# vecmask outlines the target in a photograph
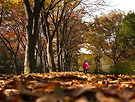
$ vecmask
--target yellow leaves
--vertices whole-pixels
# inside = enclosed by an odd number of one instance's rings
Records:
[[[79,84],[81,83],[77,80],[73,80],[72,82],[78,84]]]
[[[47,5],[51,4],[50,3],[50,0],[46,0],[45,3]]]
[[[45,74],[39,74],[37,75],[36,76],[36,77],[47,78],[49,76]]]
[[[109,81],[110,84],[114,84],[120,82],[117,80],[112,80],[114,81]]]
[[[58,2],[60,0],[52,0],[54,1],[50,0],[45,0],[46,5],[54,4]]]
[[[1,3],[5,5],[4,7],[11,5],[10,6],[13,4],[19,4],[19,2],[23,1],[21,0],[0,0],[0,4]]]
[[[11,3],[16,4],[17,4],[21,1],[23,0],[10,0]]]
[[[99,87],[104,87],[104,85],[100,83],[94,83],[94,86]]]
[[[79,76],[84,79],[88,78],[87,75],[81,75],[83,76]]]

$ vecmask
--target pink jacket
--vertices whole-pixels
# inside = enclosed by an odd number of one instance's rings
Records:
[[[87,62],[84,62],[83,65],[83,69],[88,69],[89,66]]]

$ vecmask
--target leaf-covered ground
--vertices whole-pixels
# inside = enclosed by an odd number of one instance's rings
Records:
[[[92,74],[88,74],[86,75],[80,72],[52,72],[54,73],[40,74],[20,75],[0,75],[0,102],[135,102],[135,75],[103,75],[97,74],[99,75]]]

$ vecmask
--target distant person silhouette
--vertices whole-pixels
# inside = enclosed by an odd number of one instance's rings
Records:
[[[89,66],[87,62],[88,61],[84,61],[83,65],[84,73],[87,74],[87,69],[88,71]]]

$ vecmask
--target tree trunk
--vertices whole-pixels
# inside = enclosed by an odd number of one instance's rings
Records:
[[[57,30],[57,59],[58,65],[57,63],[59,73],[61,71],[60,64],[60,47],[59,43],[60,45],[59,40],[59,34]]]
[[[24,73],[27,74],[31,72],[34,72],[36,66],[35,57],[35,46],[32,41],[33,40],[29,38],[29,40],[27,41],[25,53],[25,58],[24,69]]]
[[[100,58],[100,54],[96,54],[95,59],[94,57],[95,60],[96,68],[94,72],[97,74],[101,73],[102,72],[101,69],[101,63]]]
[[[44,57],[43,61],[44,59],[44,73],[48,73],[49,71],[48,63],[47,58],[47,56],[45,52],[43,59]]]
[[[69,71],[68,68],[68,64],[67,66],[68,62],[67,64],[68,57],[67,54],[67,50],[65,50],[64,53],[64,71]]]
[[[47,43],[47,56],[49,67],[49,72],[56,71],[56,66],[55,65],[53,52],[52,45],[52,41],[49,40]]]
[[[63,55],[61,53],[60,58],[60,65],[61,71],[64,71],[64,66]]]
[[[26,32],[27,40],[25,52],[25,56],[24,69],[24,73],[27,74],[31,72],[35,72],[34,71],[36,68],[35,53],[35,47],[37,39],[38,38],[35,39],[34,35],[37,36],[38,36],[37,30],[35,33],[35,29],[38,30],[38,26],[36,25],[38,25],[38,21],[35,21],[39,19],[34,18],[36,19],[34,19],[33,15],[29,15],[29,17],[27,21]]]
[[[17,59],[16,55],[14,53],[13,57],[14,65],[14,71],[15,73],[13,74],[20,74],[21,71],[19,69]]]
[[[41,53],[40,58],[40,66],[39,70],[41,71],[38,72],[42,73],[44,68],[43,63],[43,58]]]
[[[45,0],[34,0],[34,4],[33,2],[34,6],[32,7],[33,9],[32,11],[31,6],[31,5],[29,1],[30,0],[23,0],[24,2],[26,14],[27,21],[26,24],[27,22],[26,27],[26,31],[27,41],[25,53],[24,71],[25,74],[28,74],[30,72],[34,72],[35,68],[36,68],[35,55],[35,48],[39,33],[38,32],[38,28],[39,14],[41,10],[42,6],[43,7]]]

